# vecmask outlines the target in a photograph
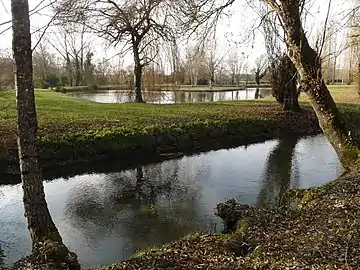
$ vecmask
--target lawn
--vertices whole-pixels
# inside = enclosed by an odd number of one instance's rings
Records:
[[[36,89],[36,103],[39,126],[40,158],[46,163],[53,159],[55,163],[81,159],[86,160],[92,156],[101,157],[108,156],[111,152],[116,153],[130,154],[134,152],[173,152],[186,150],[230,137],[240,140],[279,137],[289,132],[302,133],[310,133],[319,132],[316,119],[306,100],[306,96],[302,94],[301,99],[304,113],[286,113],[281,110],[277,103],[270,99],[251,101],[239,101],[204,103],[194,103],[170,105],[140,104],[129,103],[125,104],[102,104],[75,98],[67,95],[49,90]],[[16,160],[16,142],[15,138],[16,122],[15,95],[14,91],[1,91],[0,96],[0,160]],[[331,88],[334,98],[338,101],[345,116],[353,124],[359,124],[359,108],[360,100],[354,87],[338,88]]]

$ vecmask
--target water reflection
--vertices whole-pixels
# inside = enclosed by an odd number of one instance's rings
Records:
[[[263,175],[263,183],[258,197],[257,204],[259,206],[265,206],[271,204],[281,204],[284,194],[290,187],[290,183],[292,183],[292,188],[298,188],[300,175],[299,174],[298,163],[294,160],[295,148],[299,139],[291,135],[290,137],[281,138],[273,150],[268,155]]]
[[[263,98],[271,95],[270,89],[262,88],[258,88],[256,89],[252,89],[229,91],[214,91],[210,92],[200,91],[144,91],[143,96],[144,100],[149,103],[164,104],[182,103],[191,102],[207,102],[220,101],[243,100],[251,100]],[[70,94],[77,97],[101,103],[116,103],[135,102],[135,95],[133,91],[119,90],[107,90],[109,91],[85,92],[71,92]]]
[[[6,269],[5,266],[5,255],[3,250],[1,246],[1,242],[0,245],[0,270],[4,270]]]
[[[342,170],[335,153],[324,137],[320,136],[299,139],[294,137],[230,149],[226,149],[189,156],[106,174],[94,173],[75,176],[67,179],[61,178],[44,183],[46,196],[51,214],[66,244],[77,253],[84,268],[113,263],[127,258],[137,250],[178,239],[190,232],[201,230],[209,232],[222,230],[222,222],[213,214],[216,204],[232,197],[245,204],[262,205],[279,201],[284,190],[290,187],[298,187],[303,188],[320,185],[339,175]],[[0,199],[0,239],[9,243],[12,249],[5,247],[6,263],[10,263],[21,258],[17,250],[23,255],[31,249],[30,241],[26,227],[26,221],[23,216],[22,191],[20,184],[13,186],[0,186],[0,193],[5,194]]]

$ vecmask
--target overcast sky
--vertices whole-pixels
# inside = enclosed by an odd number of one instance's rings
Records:
[[[245,35],[247,35],[256,17],[256,15],[251,8],[245,8],[244,4],[245,0],[238,0],[236,5],[231,8],[234,15],[229,18],[224,19],[217,29],[217,45],[219,52],[223,53],[231,47],[234,47],[234,41],[239,42],[243,40]],[[322,27],[326,13],[329,0],[311,0],[311,4],[308,5],[310,9],[310,14],[307,18],[306,28],[308,35],[315,36]],[[250,44],[240,45],[238,50],[245,52],[249,57],[249,62],[253,62],[258,57],[262,55],[265,51],[263,39],[261,35],[257,34]],[[47,24],[52,15],[50,8],[47,8],[31,16],[31,26],[33,31]],[[101,40],[96,39],[92,47],[95,51],[95,55],[97,59],[105,58],[109,58],[117,53],[116,49],[109,49],[105,50]],[[343,14],[344,10],[348,10],[351,4],[352,0],[332,0],[332,7],[331,12],[338,20]],[[0,0],[0,24],[11,19],[10,0]],[[0,49],[11,49],[11,29],[0,36]],[[43,1],[40,0],[29,0],[30,10],[33,9]],[[44,1],[38,8],[48,5],[52,0],[42,0]],[[10,26],[10,24],[0,26],[0,32]],[[131,61],[131,57],[126,57],[125,62]],[[36,41],[36,36],[33,36],[33,45]]]

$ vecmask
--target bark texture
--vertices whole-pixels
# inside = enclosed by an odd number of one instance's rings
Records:
[[[53,222],[46,203],[42,180],[41,170],[38,162],[37,153],[37,120],[35,106],[34,90],[32,79],[33,75],[32,62],[31,37],[30,32],[29,9],[27,0],[11,0],[12,13],[13,43],[13,52],[15,63],[15,77],[16,95],[18,118],[18,149],[23,190],[23,200],[28,226],[32,241],[33,251],[43,249],[45,243],[54,242],[59,248],[59,252],[67,257],[70,253],[62,243],[61,237],[56,227]]]
[[[137,46],[136,45],[132,45],[134,46],[133,50],[134,56],[134,61],[135,65],[134,70],[135,90],[135,102],[139,103],[143,103],[144,101],[142,95],[142,77],[143,65],[141,62],[141,61]]]
[[[281,104],[284,110],[295,111],[300,111],[300,108],[298,100],[299,94],[297,86],[297,71],[295,66],[287,55],[283,54],[282,56],[272,61],[270,66],[272,93],[275,98],[277,102]]]
[[[352,140],[344,121],[323,79],[321,67],[321,60],[317,53],[309,44],[303,29],[300,12],[300,0],[282,0],[278,1],[270,0],[266,0],[275,10],[281,19],[285,33],[285,40],[290,58],[295,65],[301,77],[301,85],[303,89],[309,97],[312,106],[318,118],[320,126],[335,150],[341,162],[345,169],[355,171],[360,170],[360,157],[359,150]]]

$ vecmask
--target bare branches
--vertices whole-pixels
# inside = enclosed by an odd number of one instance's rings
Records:
[[[318,47],[318,55],[321,56],[323,48],[325,43],[327,27],[328,22],[330,13],[330,11],[332,0],[329,0],[328,4],[328,8],[326,17],[324,25],[323,36],[322,34],[322,39],[321,44],[319,49]]]
[[[34,14],[38,14],[43,10],[53,5],[58,0],[53,0],[46,4],[47,5],[42,6],[42,4],[44,4],[46,0],[41,0],[34,8],[29,11],[29,17],[33,16]],[[11,25],[0,31],[0,35],[4,34],[6,32],[12,28],[12,26]],[[0,23],[0,27],[9,24],[11,24],[12,20],[8,20],[4,22],[2,22]]]
[[[38,45],[39,44],[46,33],[46,32],[51,25],[54,21],[56,19],[57,13],[55,13],[48,23],[43,27],[37,30],[36,32],[39,31],[43,30],[41,34],[36,43],[32,49],[32,51],[34,51]],[[35,32],[31,33],[34,34],[34,33]]]

